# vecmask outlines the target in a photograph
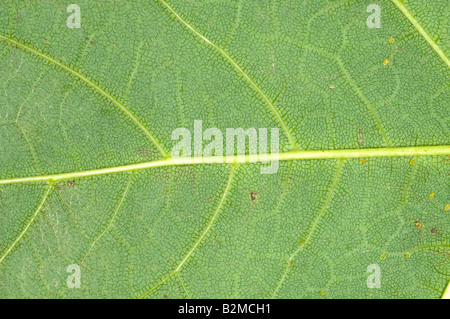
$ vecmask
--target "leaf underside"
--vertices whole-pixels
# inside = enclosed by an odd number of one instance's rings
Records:
[[[450,281],[450,272],[449,119],[448,21],[450,4],[445,0],[398,0],[194,1],[80,1],[82,28],[72,30],[66,26],[68,1],[6,1],[0,2],[0,298],[440,298]],[[194,120],[202,120],[204,128],[280,128],[280,153],[301,150],[331,150],[443,146],[442,155],[377,157],[282,160],[277,174],[262,175],[258,163],[231,164],[167,165],[143,169],[116,170],[112,173],[54,180],[48,175],[119,167],[167,158],[173,145],[172,131],[183,126],[192,131]],[[381,28],[367,28],[367,6],[373,2],[381,7]],[[81,265],[81,288],[69,289],[67,265]],[[381,269],[381,289],[369,289],[367,266],[376,264]],[[11,183],[15,178],[43,176],[42,181]]]

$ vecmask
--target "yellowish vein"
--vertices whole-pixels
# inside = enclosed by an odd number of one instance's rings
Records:
[[[442,296],[442,299],[450,299],[450,280]]]
[[[299,149],[298,148],[294,139],[284,120],[281,115],[275,107],[273,103],[258,85],[239,65],[224,49],[220,47],[216,44],[211,41],[199,32],[182,18],[166,1],[162,0],[157,0],[162,4],[184,25],[197,36],[220,53],[225,59],[229,61],[232,65],[248,82],[255,91],[259,94],[269,107],[272,112],[275,116],[279,123],[293,150]]]
[[[154,286],[142,294],[139,298],[141,299],[146,297],[152,292],[161,286],[171,278],[178,273],[193,253],[198,247],[210,230],[216,219],[225,201],[226,197],[230,190],[233,178],[235,174],[235,171],[237,167],[233,165],[231,168],[228,180],[225,189],[217,207],[212,216],[208,224],[200,236],[180,263],[178,265],[171,273],[158,283]]]
[[[291,267],[290,268],[291,263],[297,254],[308,244],[318,225],[328,208],[334,194],[339,178],[341,174],[343,165],[343,161],[339,160],[337,167],[326,197],[325,201],[322,207],[314,220],[312,225],[305,239],[298,247],[289,257],[285,271],[282,276],[272,295],[272,298],[276,297],[280,289],[285,281]]]
[[[119,202],[108,225],[102,232],[93,242],[84,256],[81,262],[80,263],[80,268],[84,262],[93,248],[100,239],[113,227],[115,220],[126,197],[130,187],[132,180],[133,174],[130,174],[128,182]]]
[[[35,212],[32,216],[30,220],[20,234],[14,241],[11,245],[1,257],[0,260],[0,264],[4,261],[9,254],[21,240],[24,237],[28,230],[34,222],[41,211],[53,187],[52,183],[47,189],[38,207]]]
[[[128,165],[65,173],[25,177],[9,178],[0,180],[0,185],[11,184],[39,182],[53,182],[88,177],[127,172],[160,167],[189,165],[210,164],[241,163],[255,163],[275,161],[282,161],[324,159],[366,158],[379,157],[397,157],[420,156],[450,155],[450,145],[443,145],[439,146],[402,147],[390,148],[347,149],[335,150],[312,150],[306,151],[300,150],[281,153],[275,153],[262,155],[258,154],[246,155],[222,156],[192,157],[172,157],[159,160]]]
[[[85,76],[77,71],[59,61],[29,46],[7,36],[0,34],[0,39],[31,53],[32,53],[61,68],[80,79],[99,93],[105,97],[118,107],[121,111],[135,123],[151,141],[159,151],[163,157],[169,156],[162,146],[144,125],[127,107],[100,87]]]
[[[400,10],[416,29],[424,38],[429,44],[433,49],[441,58],[450,69],[450,60],[442,49],[437,43],[430,35],[422,26],[408,9],[405,5],[402,0],[391,0]]]

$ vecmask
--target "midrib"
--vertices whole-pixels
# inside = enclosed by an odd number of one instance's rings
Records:
[[[253,163],[273,161],[277,160],[282,161],[309,159],[335,159],[358,158],[383,157],[425,156],[438,155],[450,155],[450,145],[443,145],[439,146],[405,147],[362,149],[320,150],[303,151],[299,150],[281,153],[261,155],[243,155],[199,157],[181,157],[177,158],[169,157],[159,160],[128,165],[65,173],[4,179],[0,180],[0,185],[37,182],[54,182],[71,179],[127,172],[159,167],[188,165],[238,163]],[[0,40],[4,40],[34,53],[67,70],[87,83],[109,99],[121,109],[138,125],[157,147],[163,156],[168,155],[153,136],[137,118],[122,104],[84,76],[51,58],[11,38],[0,34]],[[450,67],[449,59],[436,42],[420,24],[406,7],[401,0],[391,0],[400,10],[444,61],[446,65]],[[209,44],[216,46],[189,25],[163,0],[158,0],[163,4],[184,24]],[[286,131],[287,127],[282,127]]]
[[[0,180],[0,185],[11,184],[39,182],[46,182],[53,183],[58,181],[76,179],[80,178],[104,175],[135,171],[159,167],[191,165],[210,164],[214,164],[255,163],[275,161],[282,161],[328,159],[370,158],[375,157],[400,157],[450,155],[450,145],[443,145],[439,146],[402,147],[386,148],[350,149],[332,150],[321,150],[297,151],[267,154],[263,155],[256,154],[250,155],[216,156],[198,157],[173,157],[141,163],[90,170],[37,176],[12,178]]]

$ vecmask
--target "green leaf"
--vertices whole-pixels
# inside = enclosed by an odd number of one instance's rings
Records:
[[[81,12],[81,28],[67,26],[69,1],[2,1],[0,5],[0,298],[438,298],[448,296],[450,275],[449,116],[448,1],[402,0],[210,1],[164,0],[77,2]],[[280,150],[264,156],[238,154],[205,158],[171,157],[173,131],[179,127],[193,131],[195,120],[202,120],[203,129],[216,128],[225,133],[227,128],[279,128]],[[368,28],[369,4],[379,5],[381,28]],[[280,159],[277,174],[261,174],[262,161]],[[377,272],[381,275],[379,289],[369,285]]]

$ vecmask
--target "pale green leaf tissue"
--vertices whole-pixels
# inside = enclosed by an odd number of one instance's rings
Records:
[[[448,298],[450,294],[450,240],[449,27],[450,3],[446,0],[231,0],[35,1],[1,0],[0,5],[0,298]],[[203,129],[252,128],[278,128],[280,137],[279,152],[261,156],[236,154],[203,158],[172,158],[172,132],[179,127],[192,131],[197,120],[202,120]],[[261,174],[262,161],[280,160],[276,174]],[[80,16],[70,16],[79,9]]]

